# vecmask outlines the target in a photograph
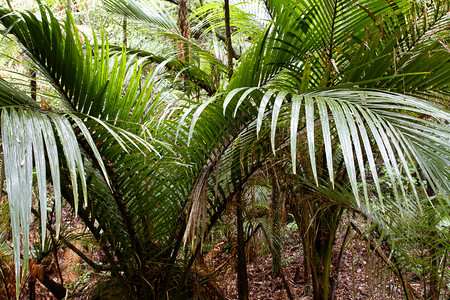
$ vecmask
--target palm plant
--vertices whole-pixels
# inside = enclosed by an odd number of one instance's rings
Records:
[[[272,13],[276,16],[273,27],[266,31],[266,35],[244,57],[228,87],[229,94],[224,101],[224,113],[232,105],[231,115],[255,116],[258,131],[265,118],[268,107],[272,112],[271,133],[272,149],[278,149],[275,132],[279,113],[286,120],[290,119],[290,138],[292,166],[296,172],[298,147],[296,143],[299,132],[308,142],[308,149],[300,153],[309,152],[311,169],[306,165],[301,166],[302,173],[298,176],[319,183],[319,178],[323,180],[327,171],[332,185],[335,180],[340,184],[349,183],[355,197],[354,203],[342,203],[365,213],[373,214],[373,207],[381,207],[381,212],[393,205],[400,209],[396,212],[402,215],[402,205],[411,201],[406,195],[401,177],[406,175],[408,183],[414,191],[412,199],[420,200],[413,177],[416,165],[425,166],[420,162],[423,148],[428,154],[435,155],[435,150],[426,150],[431,143],[419,144],[426,139],[412,136],[421,130],[409,130],[424,121],[413,106],[418,105],[417,98],[391,93],[396,91],[422,98],[431,96],[444,104],[448,86],[448,79],[444,79],[441,69],[444,65],[448,66],[448,51],[444,46],[448,40],[447,12],[445,4],[439,5],[437,9],[421,6],[419,10],[414,3],[400,2],[393,6],[380,2],[360,3],[358,9],[340,2],[331,3],[325,2],[320,4],[303,2],[298,5],[287,3],[282,7],[272,6]],[[327,241],[322,247],[324,257],[317,259],[310,257],[310,266],[321,274],[313,280],[315,299],[330,297],[328,286],[333,238],[338,222],[328,223],[322,234],[320,227],[311,229],[313,237],[306,247],[311,248],[316,241]],[[446,196],[448,187],[448,160],[447,133],[443,133],[438,142],[443,148],[440,175],[426,174],[429,183]],[[393,200],[382,196],[372,151],[375,145],[378,149],[377,153],[386,165],[393,187]],[[369,197],[366,182],[365,166],[366,161],[378,193],[378,198]],[[436,58],[441,63],[434,65],[420,51],[435,49]],[[427,19],[429,13],[433,14],[433,22],[423,21],[424,27],[417,29],[417,18]],[[314,135],[321,137],[320,147],[316,151]],[[410,15],[403,13],[410,8],[422,11]],[[357,177],[362,181],[362,193],[358,190]],[[332,209],[333,214],[339,219],[340,209]],[[412,105],[409,109],[400,104],[407,102]],[[323,221],[334,219],[324,214]],[[322,255],[318,248],[312,255]],[[306,121],[298,115],[302,110]],[[358,177],[355,162],[361,171]],[[319,265],[313,266],[312,261],[320,261]],[[316,163],[316,156],[323,159]],[[310,212],[309,218],[318,213]],[[408,50],[420,50],[411,54]],[[338,145],[342,150],[342,157],[339,153]],[[365,203],[361,202],[360,197],[365,198]],[[442,119],[445,124],[448,115]],[[333,166],[340,166],[335,172]],[[363,123],[369,130],[362,128]],[[316,165],[321,166],[316,172]],[[328,109],[332,116],[330,120]]]
[[[404,207],[416,202],[419,213],[423,197],[428,198],[422,179],[426,181],[443,205],[448,206],[450,150],[448,146],[450,113],[432,102],[447,103],[450,60],[446,46],[449,41],[448,2],[439,2],[434,6],[403,0],[394,2],[378,1],[283,1],[265,1],[271,21],[240,59],[232,77],[226,82],[226,66],[213,55],[179,32],[173,21],[167,29],[167,11],[153,9],[151,22],[169,31],[160,30],[164,36],[180,40],[193,49],[188,56],[168,59],[143,51],[110,47],[105,38],[84,44],[70,14],[63,26],[42,6],[40,20],[30,13],[12,13],[2,8],[1,21],[9,33],[13,34],[35,64],[43,79],[54,88],[53,94],[39,97],[55,97],[58,109],[44,110],[29,96],[4,80],[0,80],[0,101],[2,108],[2,140],[15,249],[16,275],[19,280],[20,228],[26,238],[31,207],[33,168],[36,169],[43,229],[45,224],[47,168],[51,174],[57,204],[61,194],[89,228],[108,260],[108,267],[126,294],[143,298],[192,297],[190,269],[199,251],[203,238],[231,203],[244,204],[240,201],[245,183],[268,162],[273,162],[272,151],[276,153],[290,179],[291,191],[299,191],[292,200],[304,220],[316,216],[308,230],[304,225],[304,247],[316,251],[304,251],[313,277],[314,299],[330,299],[330,264],[335,233],[344,209],[353,209],[382,223],[386,209],[400,216]],[[171,73],[162,76],[161,67],[181,74],[190,85],[203,89],[201,102],[178,96],[170,82]],[[383,195],[377,168],[380,162],[384,165],[392,187],[393,199]],[[147,20],[142,7],[132,6],[128,0],[121,10]],[[184,263],[179,254],[184,242],[192,247]],[[26,271],[28,241],[24,239],[24,267]],[[332,193],[334,187],[347,192]],[[377,191],[371,194],[370,180]]]

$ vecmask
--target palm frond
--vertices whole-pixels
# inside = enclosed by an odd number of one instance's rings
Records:
[[[143,66],[152,63],[156,63],[163,67],[174,74],[174,78],[179,74],[207,92],[210,96],[216,93],[217,87],[210,77],[209,73],[199,67],[195,64],[180,59],[160,56],[144,50],[128,49],[127,54],[135,55],[140,58],[140,61]],[[214,59],[208,61],[217,66],[220,70],[225,71],[225,66],[214,58]],[[121,48],[112,46],[110,51],[115,51],[122,52]]]
[[[139,4],[132,1],[113,0],[104,2],[108,9],[122,15],[142,22],[149,27],[156,31],[155,34],[165,39],[170,39],[189,48],[189,57],[186,58],[186,61],[171,57],[175,61],[169,63],[179,72],[183,71],[183,75],[187,75],[193,82],[198,84],[203,88],[208,87],[206,90],[211,96],[217,88],[211,89],[212,83],[208,75],[205,74],[205,71],[211,75],[211,68],[216,67],[223,73],[226,69],[225,65],[216,57],[208,51],[201,45],[191,38],[183,36],[180,32],[176,22],[166,10],[162,9],[155,9],[155,7],[163,7],[162,4],[155,3]],[[169,55],[164,59],[149,53],[145,54],[150,60],[163,61],[171,58]],[[161,25],[162,20],[169,22],[170,26]],[[143,51],[131,50],[132,52],[143,53]],[[178,51],[184,47],[179,47]],[[175,50],[173,54],[177,54]]]
[[[333,169],[333,151],[337,151],[332,141],[338,141],[341,149],[354,195],[359,202],[358,182],[357,178],[367,177],[365,170],[366,162],[370,167],[371,176],[380,192],[374,155],[374,151],[380,154],[394,187],[394,194],[397,190],[404,194],[404,189],[401,178],[404,174],[413,189],[415,185],[411,169],[418,164],[428,180],[434,185],[435,189],[448,200],[448,187],[450,150],[448,146],[450,130],[445,124],[449,122],[450,116],[448,111],[414,97],[398,94],[372,90],[343,90],[338,89],[292,96],[292,100],[282,104],[290,94],[283,92],[277,93],[272,107],[271,135],[272,147],[275,151],[275,131],[284,118],[290,119],[291,129],[290,141],[295,143],[299,120],[304,120],[299,128],[307,128],[311,167],[317,181],[314,144],[316,132],[314,123],[317,117],[321,121],[323,143],[325,148],[329,177],[332,183],[335,176]],[[233,102],[228,96],[224,104],[224,110],[232,104],[234,112],[242,102],[236,98]],[[278,117],[282,106],[289,107],[290,115],[284,114]],[[438,122],[432,122],[423,118],[418,118],[419,114],[435,118]],[[293,165],[295,165],[295,144],[291,146]],[[266,116],[260,113],[257,122],[261,125]],[[273,95],[274,91],[268,91],[266,99]],[[434,167],[424,167],[431,162]],[[360,170],[357,177],[356,164]],[[265,107],[267,104],[265,100],[261,105]],[[228,95],[233,98],[234,92]],[[303,104],[301,99],[305,99]]]
[[[4,155],[7,189],[9,197],[16,269],[17,287],[20,279],[20,236],[23,235],[24,275],[28,265],[29,231],[32,199],[33,171],[35,167],[38,186],[41,215],[42,237],[45,238],[47,214],[47,187],[46,162],[47,159],[54,187],[56,219],[56,231],[58,236],[61,222],[61,211],[60,166],[58,144],[62,147],[71,179],[73,193],[76,200],[75,207],[78,207],[78,178],[80,179],[85,203],[87,199],[87,186],[85,178],[84,166],[74,129],[67,119],[58,114],[50,112],[43,113],[25,107],[9,108],[2,108],[2,144]],[[84,124],[80,122],[76,123],[86,139],[92,141]],[[103,166],[102,160],[98,159],[98,163]],[[97,153],[97,148],[91,148]]]
[[[107,10],[111,12],[125,16],[128,18],[144,22],[159,30],[170,31],[180,34],[177,22],[173,17],[173,15],[165,8],[164,4],[157,0],[153,0],[152,2],[143,3],[138,1],[116,0],[104,0],[103,2]]]
[[[30,13],[10,13],[6,10],[1,10],[1,23],[16,37],[38,68],[41,74],[51,83],[58,93],[62,111],[42,110],[36,102],[24,93],[14,88],[2,79],[0,83],[0,102],[2,109],[2,137],[13,232],[17,286],[20,279],[20,237],[22,231],[24,260],[23,275],[27,270],[29,245],[28,236],[31,210],[33,167],[36,171],[41,211],[41,228],[45,232],[46,224],[47,182],[46,171],[47,161],[50,168],[55,196],[55,209],[57,218],[57,233],[59,232],[61,215],[61,194],[70,201],[75,210],[86,210],[81,205],[98,208],[98,212],[115,210],[120,212],[121,204],[114,195],[116,185],[111,185],[107,168],[102,159],[110,154],[118,160],[133,147],[133,157],[147,157],[151,160],[158,150],[145,139],[136,133],[142,133],[142,126],[136,122],[150,121],[159,105],[151,102],[153,94],[146,91],[154,85],[156,76],[141,85],[142,91],[138,91],[142,68],[134,57],[129,58],[123,53],[110,57],[108,45],[104,43],[100,47],[95,40],[93,46],[84,49],[70,13],[63,28],[51,13],[40,6],[41,20]],[[99,229],[113,228],[120,234],[118,224],[127,224],[125,218],[110,225],[104,217],[93,213],[93,218],[99,220]],[[127,232],[122,234],[122,247],[131,243]],[[86,171],[87,160],[95,166],[96,171]],[[110,146],[109,152],[98,146],[102,143]],[[167,152],[168,146],[157,143],[159,148]],[[88,202],[88,191],[93,197],[93,203]],[[87,179],[92,184],[91,191],[87,189]],[[100,119],[121,118],[111,122]],[[66,193],[71,188],[73,195]],[[80,200],[79,189],[82,195]]]

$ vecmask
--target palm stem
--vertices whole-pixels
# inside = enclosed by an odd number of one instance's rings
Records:
[[[231,38],[230,14],[229,0],[225,0],[224,6],[225,16],[225,23],[226,37],[226,41],[228,56],[228,78],[231,78],[233,74],[233,50]]]

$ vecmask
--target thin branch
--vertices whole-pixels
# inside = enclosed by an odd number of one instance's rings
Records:
[[[164,0],[164,1],[174,4],[178,6],[179,4],[180,3],[174,0]]]
[[[14,11],[14,8],[13,8],[10,0],[6,0],[7,3],[9,8],[10,8],[11,11]]]
[[[108,271],[112,268],[108,265],[100,265],[91,260],[74,245],[61,235],[60,234],[59,239],[65,246],[66,246],[74,252],[90,266],[95,270],[100,271]],[[47,222],[46,226],[52,236],[52,240],[54,238],[53,237],[56,233],[54,229]],[[33,208],[32,207],[32,212],[35,216],[40,217],[40,213]],[[56,245],[55,241],[54,240],[54,245]]]
[[[220,40],[225,43],[227,43],[227,38],[216,29],[215,28],[214,34],[215,32],[216,37]],[[231,50],[232,56],[234,59],[239,60],[241,56],[241,55],[236,52],[234,48],[234,47],[231,46]],[[227,46],[228,48],[228,43]]]

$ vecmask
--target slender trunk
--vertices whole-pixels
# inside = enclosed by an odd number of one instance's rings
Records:
[[[37,99],[37,88],[36,75],[36,71],[32,69],[30,69],[30,83],[31,97],[35,102]]]
[[[224,6],[225,16],[225,23],[226,37],[226,41],[228,56],[228,78],[231,78],[233,74],[233,51],[231,39],[231,34],[230,17],[229,0],[225,0]]]
[[[331,265],[333,250],[333,246],[337,229],[338,228],[341,214],[341,209],[334,207],[329,209],[326,213],[322,215],[318,214],[317,216],[319,219],[316,228],[311,228],[308,234],[314,234],[311,229],[315,229],[317,234],[309,240],[313,242],[313,249],[309,258],[312,273],[317,275],[313,277],[313,296],[315,300],[333,300],[333,293],[330,292],[332,288],[330,279],[331,271]]]
[[[342,215],[342,209],[337,206],[324,206],[321,199],[315,200],[304,200],[292,199],[290,203],[292,207],[292,211],[296,220],[302,240],[304,254],[305,269],[310,271],[313,290],[313,300],[331,300],[335,297],[332,291],[333,285],[330,279],[332,270],[331,265],[335,237]]]
[[[330,299],[335,299],[335,294],[337,286],[338,280],[337,282],[337,277],[338,277],[343,257],[344,252],[350,232],[350,225],[348,225],[343,239],[337,262],[337,265],[334,270],[334,275],[332,279],[331,277],[331,286]]]
[[[57,252],[58,248],[56,242],[52,233],[50,233],[53,244],[53,253],[57,270],[58,272],[59,278],[62,286],[64,286],[64,283],[61,271],[59,264]]]
[[[237,239],[237,253],[238,257],[237,268],[237,283],[238,295],[240,300],[248,300],[249,296],[248,287],[247,266],[246,248],[244,230],[244,218],[243,213],[244,209],[243,192],[243,173],[241,167],[241,155],[240,142],[238,139],[234,145],[232,162],[231,177],[233,181],[234,188],[236,191],[235,197],[236,213]]]
[[[248,300],[249,296],[248,288],[247,267],[246,249],[244,231],[243,227],[244,221],[242,205],[243,207],[242,194],[241,190],[236,196],[236,204],[237,226],[237,251],[238,255],[237,274],[237,281],[239,300]]]
[[[440,281],[440,277],[438,272],[439,264],[439,257],[436,249],[437,249],[438,245],[436,245],[436,239],[437,235],[438,235],[436,231],[432,231],[429,238],[430,244],[428,245],[429,251],[429,256],[431,267],[430,273],[429,288],[429,292],[428,299],[439,299],[440,293],[440,289],[439,285]],[[430,184],[427,182],[427,194],[432,197],[434,194]],[[429,221],[430,227],[436,227],[436,221],[432,214]]]
[[[127,46],[127,19],[128,18],[124,17],[122,23],[122,42],[124,47],[126,48]]]
[[[296,298],[295,297],[292,291],[289,281],[287,280],[282,268],[281,263],[281,261],[278,261],[278,265],[280,266],[279,273],[280,273],[279,278],[280,276],[282,280],[289,298],[290,300],[294,300]],[[271,252],[273,257],[275,251],[268,235],[266,231],[265,231],[263,227],[261,227],[262,232],[263,231],[266,241],[269,246]]]
[[[177,24],[181,34],[184,38],[188,39],[190,35],[190,27],[187,21],[188,7],[188,0],[182,0],[179,2],[178,19]],[[187,45],[184,41],[178,40],[177,45],[179,53],[179,58],[183,60],[190,61],[189,48],[188,43]]]
[[[272,272],[275,277],[280,277],[281,273],[281,268],[280,264],[281,260],[281,245],[280,240],[281,236],[280,231],[280,191],[278,185],[279,184],[276,177],[276,171],[273,171],[272,176],[272,198],[270,210],[271,214],[271,241],[273,249],[272,258]]]

